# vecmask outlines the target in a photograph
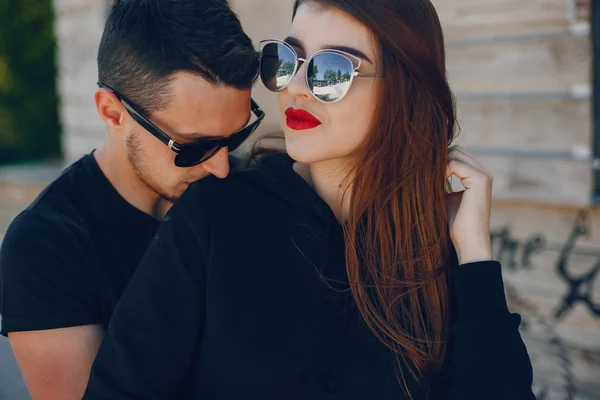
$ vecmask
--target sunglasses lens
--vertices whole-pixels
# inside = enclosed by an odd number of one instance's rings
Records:
[[[293,52],[287,47],[278,43],[269,43],[264,46],[261,56],[260,71],[261,79],[266,88],[271,91],[276,92],[280,91],[288,84],[292,77],[296,63],[296,59]]]
[[[260,124],[257,122],[253,124],[246,127],[242,130],[235,134],[229,137],[227,144],[229,153],[236,150],[256,129]]]
[[[333,53],[322,53],[314,57],[308,65],[307,75],[309,88],[318,99],[325,102],[334,102],[342,98],[349,90],[354,67],[351,61],[347,58],[339,54]]]
[[[192,145],[188,147],[184,147],[175,158],[175,165],[179,167],[189,167],[197,165],[209,159],[215,155],[222,147],[221,145],[217,145],[206,143],[202,143],[204,144]]]

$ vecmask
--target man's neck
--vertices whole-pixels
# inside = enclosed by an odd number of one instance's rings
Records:
[[[136,208],[158,220],[162,220],[172,204],[160,196],[142,181],[129,161],[126,154],[122,154],[106,140],[93,154],[102,172],[119,194],[128,202]]]

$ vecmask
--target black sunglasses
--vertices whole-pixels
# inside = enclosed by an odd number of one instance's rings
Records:
[[[127,100],[115,90],[108,86],[98,82],[97,85],[101,88],[107,89],[114,94],[125,107],[130,116],[139,124],[151,134],[171,149],[176,155],[174,163],[178,167],[191,167],[207,161],[219,152],[222,148],[227,147],[230,152],[236,149],[253,133],[263,120],[265,114],[252,98],[251,101],[251,111],[255,115],[256,119],[250,122],[244,127],[235,133],[225,138],[211,139],[206,139],[187,144],[180,144],[175,141],[134,108],[128,100]]]

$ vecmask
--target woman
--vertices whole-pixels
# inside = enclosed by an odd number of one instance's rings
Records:
[[[85,399],[129,398],[134,399],[322,399],[533,399],[531,364],[518,332],[519,317],[507,311],[499,264],[492,260],[489,232],[491,177],[473,157],[459,148],[447,149],[453,138],[455,121],[452,97],[445,77],[443,37],[435,10],[428,0],[296,0],[290,36],[284,41],[263,42],[261,77],[268,89],[278,92],[288,156],[267,156],[251,169],[231,175],[227,180],[206,179],[192,185],[169,214],[118,306],[94,366]],[[445,185],[450,175],[458,176],[467,190],[447,196]]]

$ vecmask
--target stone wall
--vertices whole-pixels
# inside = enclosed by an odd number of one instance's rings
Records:
[[[57,61],[59,66],[58,89],[61,97],[60,114],[63,130],[63,150],[66,162],[70,163],[98,146],[104,137],[106,127],[97,115],[93,98],[95,90],[97,78],[96,53],[104,24],[108,4],[107,0],[54,0],[56,20],[55,28],[58,45]]]

